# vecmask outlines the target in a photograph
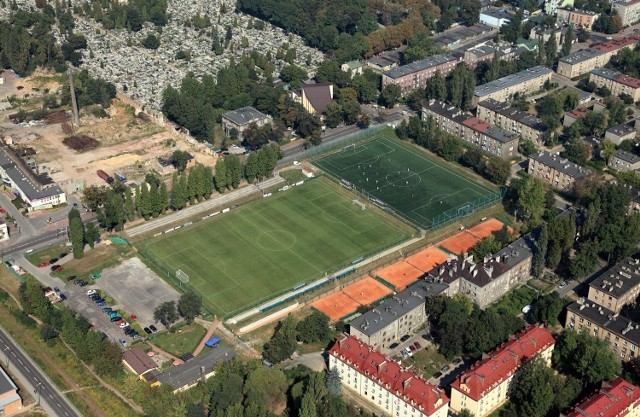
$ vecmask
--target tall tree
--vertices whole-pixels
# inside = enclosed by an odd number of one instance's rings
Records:
[[[85,233],[85,241],[89,244],[91,248],[93,248],[95,244],[100,238],[100,231],[98,227],[93,222],[89,222],[87,225]]]
[[[532,263],[532,275],[539,278],[541,277],[544,271],[545,260],[547,255],[548,243],[549,235],[546,222],[540,228],[540,229],[536,244],[536,251],[533,258]]]
[[[150,192],[151,185],[145,182],[141,186],[141,191],[138,210],[139,210],[141,217],[142,215],[146,221],[151,217],[153,209]]]
[[[575,38],[573,26],[573,24],[569,24],[569,27],[568,27],[564,37],[562,49],[562,55],[565,56],[569,54],[571,50],[572,44]]]
[[[202,306],[202,302],[201,297],[192,292],[187,292],[181,296],[178,302],[177,308],[181,315],[186,319],[188,323],[191,323],[195,317],[201,313]]]
[[[132,222],[135,218],[135,208],[131,189],[130,187],[126,187],[124,192],[125,198],[125,204],[127,220]]]
[[[545,364],[543,359],[539,357],[535,357],[524,365],[518,378],[516,379],[511,397],[512,402],[516,404],[516,408],[520,411],[520,415],[524,415],[534,417],[545,417],[553,405],[554,399],[554,393],[552,384],[553,378],[553,371]]]
[[[174,172],[172,179],[171,202],[171,208],[176,211],[180,210],[184,207],[186,203],[186,199],[180,186],[180,182],[179,180],[178,173]]]
[[[158,188],[156,184],[150,184],[149,197],[149,205],[151,214],[154,218],[158,216],[162,210]]]
[[[159,197],[159,204],[160,214],[163,214],[168,210],[169,206],[169,200],[167,188],[166,183],[163,181],[160,186]]]
[[[72,244],[73,254],[75,259],[79,259],[83,257],[84,253],[84,246],[85,242],[84,237],[84,226],[79,213],[78,209],[72,208],[68,214],[69,228],[69,234],[70,240]]]
[[[210,166],[205,166],[203,170],[203,195],[205,199],[209,199],[212,193],[213,189],[213,181],[214,179],[212,170]]]
[[[168,301],[159,305],[154,311],[154,319],[160,322],[167,327],[178,319],[178,313],[176,309],[175,301]]]
[[[215,168],[215,175],[214,179],[216,190],[220,193],[224,193],[228,185],[228,176],[226,168],[225,159],[223,158],[218,158]]]

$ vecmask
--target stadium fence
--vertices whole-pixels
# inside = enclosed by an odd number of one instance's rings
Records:
[[[436,228],[446,224],[458,218],[469,216],[478,210],[504,198],[506,192],[506,188],[502,188],[499,190],[491,193],[457,207],[452,208],[432,218],[432,224],[431,228]]]

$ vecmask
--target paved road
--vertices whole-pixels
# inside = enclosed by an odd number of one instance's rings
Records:
[[[0,348],[3,352],[3,357],[4,365],[9,367],[11,371],[21,382],[25,389],[29,390],[31,394],[38,398],[37,390],[39,394],[41,404],[49,416],[56,417],[80,417],[82,416],[71,404],[64,396],[21,349],[13,339],[0,327]]]

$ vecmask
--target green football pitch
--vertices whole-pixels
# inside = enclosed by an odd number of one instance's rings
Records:
[[[414,224],[426,229],[433,227],[435,217],[447,212],[453,216],[469,214],[475,202],[496,198],[496,190],[483,186],[471,178],[450,169],[440,162],[384,136],[367,142],[347,146],[342,150],[319,159],[313,163],[325,171],[342,180],[344,184],[380,201]]]
[[[376,213],[368,208],[363,210],[328,179],[318,178],[296,187],[199,223],[191,227],[167,234],[142,244],[141,249],[164,268],[172,272],[180,269],[189,276],[188,286],[203,296],[206,305],[218,314],[227,317],[272,298],[303,282],[309,282],[354,260],[405,240],[415,231],[390,217]]]

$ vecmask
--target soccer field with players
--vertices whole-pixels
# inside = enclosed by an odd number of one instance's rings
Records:
[[[189,276],[188,286],[202,296],[206,306],[219,315],[227,317],[266,301],[304,282],[309,282],[350,263],[354,259],[371,254],[408,238],[415,230],[384,214],[379,214],[369,207],[362,211],[341,188],[325,178],[318,178],[301,185],[196,224],[142,243],[139,248],[164,269],[174,272],[179,269]]]
[[[389,138],[383,136],[371,141],[350,145],[337,152],[321,158],[313,162],[320,168],[341,180],[348,187],[352,187],[366,195],[377,200],[414,224],[426,229],[436,226],[443,218],[441,214],[446,213],[450,218],[470,214],[476,208],[498,199],[500,194],[496,190],[480,184],[471,177],[447,167],[446,164]]]

